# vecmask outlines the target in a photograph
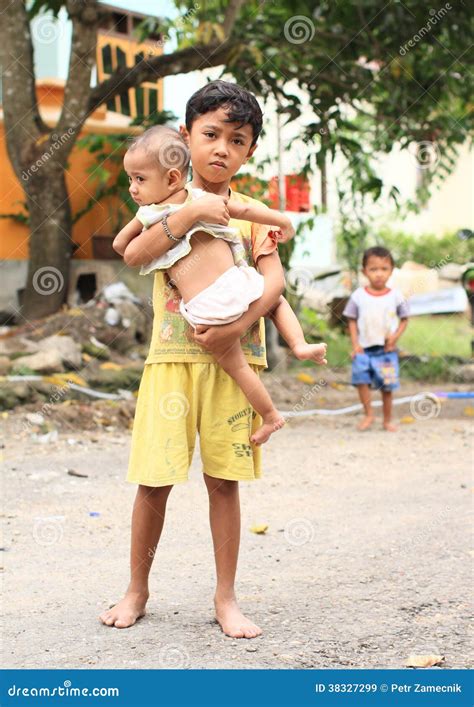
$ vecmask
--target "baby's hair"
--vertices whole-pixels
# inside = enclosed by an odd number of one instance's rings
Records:
[[[156,125],[146,130],[140,135],[132,140],[127,151],[132,151],[138,148],[143,149],[153,157],[157,163],[164,171],[174,168],[186,175],[190,164],[190,153],[187,145],[185,141],[178,131],[168,126]]]
[[[367,249],[363,254],[362,263],[362,267],[365,268],[367,264],[370,257],[376,257],[389,259],[392,267],[396,265],[393,257],[390,251],[386,248],[382,246],[375,246]]]
[[[236,122],[240,127],[250,125],[253,137],[252,146],[256,143],[262,128],[262,111],[254,95],[237,84],[220,80],[210,82],[193,94],[187,103],[185,120],[186,128],[190,132],[194,120],[200,116],[212,111],[222,108],[226,110],[228,117],[226,122]]]

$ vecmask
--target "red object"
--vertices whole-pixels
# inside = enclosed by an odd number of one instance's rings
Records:
[[[307,177],[295,174],[285,176],[285,197],[286,203],[285,210],[296,212],[310,212],[310,187]],[[278,177],[274,177],[270,180],[269,187],[269,197],[272,207],[278,209],[279,203]]]

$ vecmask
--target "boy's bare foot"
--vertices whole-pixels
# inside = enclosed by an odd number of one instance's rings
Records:
[[[327,344],[323,343],[319,344],[309,344],[305,343],[297,344],[293,349],[294,355],[300,360],[312,360],[317,364],[322,365],[327,364],[326,356],[327,348]]]
[[[365,431],[369,429],[374,421],[374,417],[372,416],[365,416],[358,426],[358,430],[363,431]]]
[[[111,627],[122,628],[128,628],[135,624],[137,620],[145,615],[145,608],[148,598],[148,593],[134,592],[127,592],[123,599],[110,609],[104,612],[99,616],[99,620],[104,624]]]
[[[274,414],[263,419],[263,423],[259,429],[251,436],[250,441],[255,444],[260,445],[264,443],[268,440],[272,433],[280,429],[284,426],[285,422],[284,418],[279,413],[275,412]]]
[[[397,427],[389,421],[384,421],[383,424],[383,428],[388,431],[392,432],[396,432],[397,431]]]
[[[260,627],[255,624],[242,614],[235,599],[222,601],[215,599],[215,610],[216,618],[222,630],[227,636],[235,638],[254,638],[262,634]]]

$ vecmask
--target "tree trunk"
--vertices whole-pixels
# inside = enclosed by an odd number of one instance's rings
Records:
[[[321,177],[321,203],[322,210],[325,214],[328,209],[328,202],[327,179],[327,159],[325,154],[323,155],[320,167]]]
[[[30,216],[29,266],[21,314],[29,319],[46,316],[56,312],[66,300],[68,290],[70,261],[72,253],[72,242],[70,235],[72,226],[70,204],[66,186],[64,169],[59,163],[41,165],[38,176],[30,177],[24,188],[26,193]]]

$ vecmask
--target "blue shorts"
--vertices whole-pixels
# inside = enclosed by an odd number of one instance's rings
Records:
[[[385,352],[383,346],[373,346],[364,349],[364,353],[356,354],[352,361],[352,375],[351,384],[356,385],[367,384],[374,389],[386,391],[391,391],[399,388],[399,360],[397,351]]]

